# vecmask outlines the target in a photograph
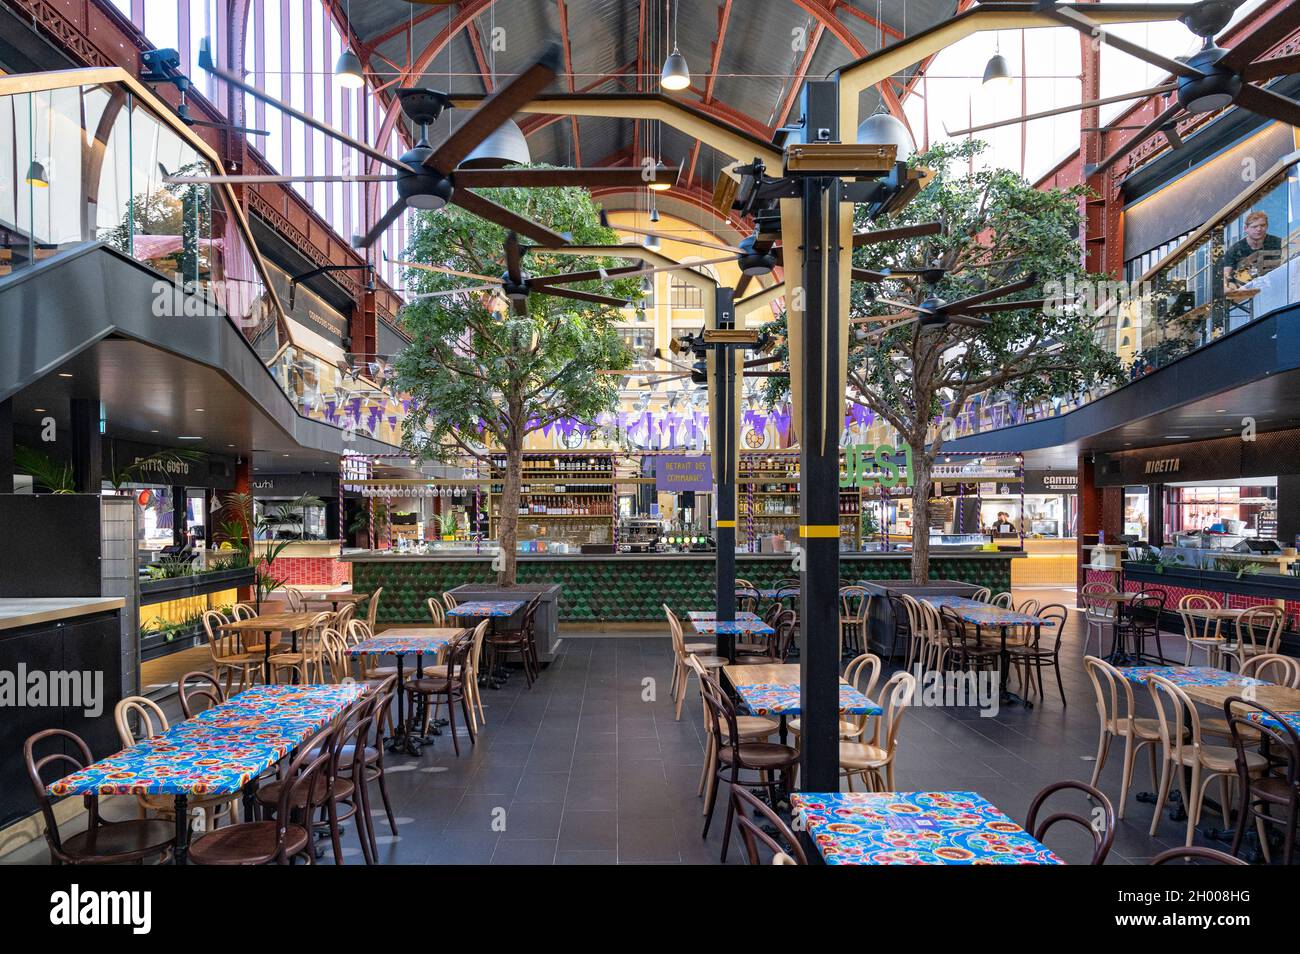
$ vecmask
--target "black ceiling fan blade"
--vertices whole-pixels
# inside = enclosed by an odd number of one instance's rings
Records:
[[[1089,176],[1100,174],[1108,169],[1142,142],[1171,122],[1183,109],[1182,105],[1176,102],[1171,105],[1098,164],[1091,169],[1085,168],[1085,172]]]
[[[539,58],[491,95],[425,160],[424,165],[435,169],[445,175],[449,174],[485,139],[551,83],[560,69],[563,59],[561,46],[551,42]]]
[[[592,188],[611,187],[646,187],[655,182],[666,181],[675,185],[678,169],[661,165],[648,177],[640,167],[618,166],[614,167],[587,167],[540,169],[513,167],[498,169],[457,169],[452,180],[459,186],[473,188],[520,187],[559,187],[576,186]]]
[[[1246,84],[1242,88],[1234,100],[1235,104],[1251,112],[1264,117],[1274,119],[1293,126],[1300,126],[1300,103],[1263,88]]]
[[[1027,309],[1041,309],[1047,304],[1047,299],[1034,299],[1032,300],[1017,300],[1006,302],[996,302],[985,304],[968,305],[961,310],[972,315],[992,314],[1000,312]]]
[[[1182,148],[1186,143],[1178,131],[1176,123],[1171,123],[1161,130],[1169,143],[1171,148],[1176,150]]]
[[[872,283],[877,283],[882,282],[891,277],[890,273],[863,268],[854,267],[851,271],[851,280]]]
[[[368,248],[374,244],[401,215],[407,206],[405,198],[399,198],[364,236],[353,236],[352,245],[356,248]]]
[[[1242,79],[1247,82],[1256,82],[1265,81],[1277,76],[1288,75],[1300,72],[1300,53],[1297,53],[1249,63],[1241,72]]]
[[[858,247],[885,242],[938,234],[943,231],[943,223],[935,221],[863,232],[853,234],[853,246]]]
[[[956,130],[945,130],[946,136],[955,137],[1032,121],[1105,105],[1153,96],[1176,89],[1176,84],[1172,83],[1163,85],[1063,106]]]
[[[523,283],[523,277],[521,261],[521,251],[517,233],[512,230],[507,235],[505,242],[506,271],[512,284],[517,285]]]
[[[1300,26],[1300,5],[1292,3],[1285,6],[1267,21],[1258,24],[1251,34],[1238,41],[1218,62],[1218,66],[1241,73],[1260,55]]]
[[[733,300],[738,300],[744,297],[746,291],[753,276],[742,274],[733,289]]]
[[[1030,273],[1022,278],[1003,286],[991,289],[960,299],[949,302],[943,305],[940,311],[950,315],[955,312],[962,311],[971,306],[983,303],[1030,287],[1037,283],[1037,274]]]
[[[948,314],[946,317],[949,324],[975,328],[987,328],[991,326],[992,322],[986,319],[975,318],[967,315],[953,314]]]
[[[744,361],[743,366],[746,369],[757,367],[780,362],[782,358],[775,356],[769,356],[761,358],[751,359]]]
[[[562,284],[585,281],[607,280],[626,275],[633,274],[646,270],[642,264],[630,266],[623,266],[606,269],[595,269],[530,278],[526,281],[530,288],[539,289]]]
[[[548,246],[562,246],[568,243],[568,238],[513,212],[506,208],[464,188],[459,188],[454,190],[449,201],[487,220]]]
[[[555,286],[550,286],[539,293],[560,297],[615,307],[625,307],[630,303],[626,300],[604,295]]]
[[[1077,10],[1052,4],[1043,4],[1040,8],[1043,13],[1088,36],[1097,38],[1111,46],[1146,62],[1161,68],[1174,75],[1192,79],[1202,78],[1207,74],[1180,61],[1164,56],[1106,30],[1099,24]]]
[[[311,127],[390,167],[409,172],[413,171],[403,163],[345,134],[251,85],[235,74],[216,67],[211,58],[210,52],[205,41],[201,44],[198,62],[200,67],[227,83],[260,101],[276,107],[286,114]]]
[[[192,118],[185,121],[188,126],[199,126],[208,128],[223,129],[242,133],[246,135],[269,136],[269,131],[248,127],[238,126],[230,124],[193,119]]]

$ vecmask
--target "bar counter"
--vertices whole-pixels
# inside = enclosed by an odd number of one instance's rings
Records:
[[[558,583],[563,587],[558,609],[563,623],[664,621],[662,605],[666,603],[678,614],[713,606],[715,553],[586,554],[518,554],[518,583]],[[384,587],[377,616],[380,623],[427,623],[426,598],[467,583],[495,583],[491,553],[457,552],[414,554],[362,550],[346,552],[341,559],[352,565],[353,588],[362,592]],[[989,587],[994,593],[1010,589],[1011,561],[1024,555],[1017,551],[978,551],[931,555],[931,576],[937,579],[953,579]],[[896,580],[910,576],[910,553],[851,553],[840,554],[840,577],[846,580]],[[737,554],[737,577],[760,587],[773,586],[778,580],[798,575],[791,570],[792,554]]]

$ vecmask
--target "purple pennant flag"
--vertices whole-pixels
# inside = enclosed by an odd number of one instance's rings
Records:
[[[388,415],[387,420],[391,428],[395,428],[397,421],[397,415]]]

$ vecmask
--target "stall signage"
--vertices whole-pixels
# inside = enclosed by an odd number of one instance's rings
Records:
[[[907,445],[897,448],[888,444],[854,444],[843,447],[844,463],[840,476],[840,488],[856,487],[864,489],[906,487],[911,487],[912,459],[912,449]]]
[[[708,456],[668,455],[656,458],[656,490],[660,492],[711,491],[713,487],[713,478],[711,460]]]
[[[1026,470],[1024,478],[1024,488],[1026,493],[1037,494],[1050,494],[1073,493],[1077,492],[1078,486],[1077,474],[1073,472],[1034,470]]]

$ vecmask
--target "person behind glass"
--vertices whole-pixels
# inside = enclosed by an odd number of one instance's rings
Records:
[[[1247,214],[1244,225],[1244,235],[1227,249],[1223,258],[1223,273],[1225,288],[1229,290],[1237,289],[1280,264],[1281,256],[1281,241],[1279,237],[1268,232],[1269,219],[1266,213],[1258,210]]]
[[[996,535],[1011,535],[1016,533],[1015,525],[1011,522],[1008,512],[1003,511],[999,511],[993,525],[993,533]]]

